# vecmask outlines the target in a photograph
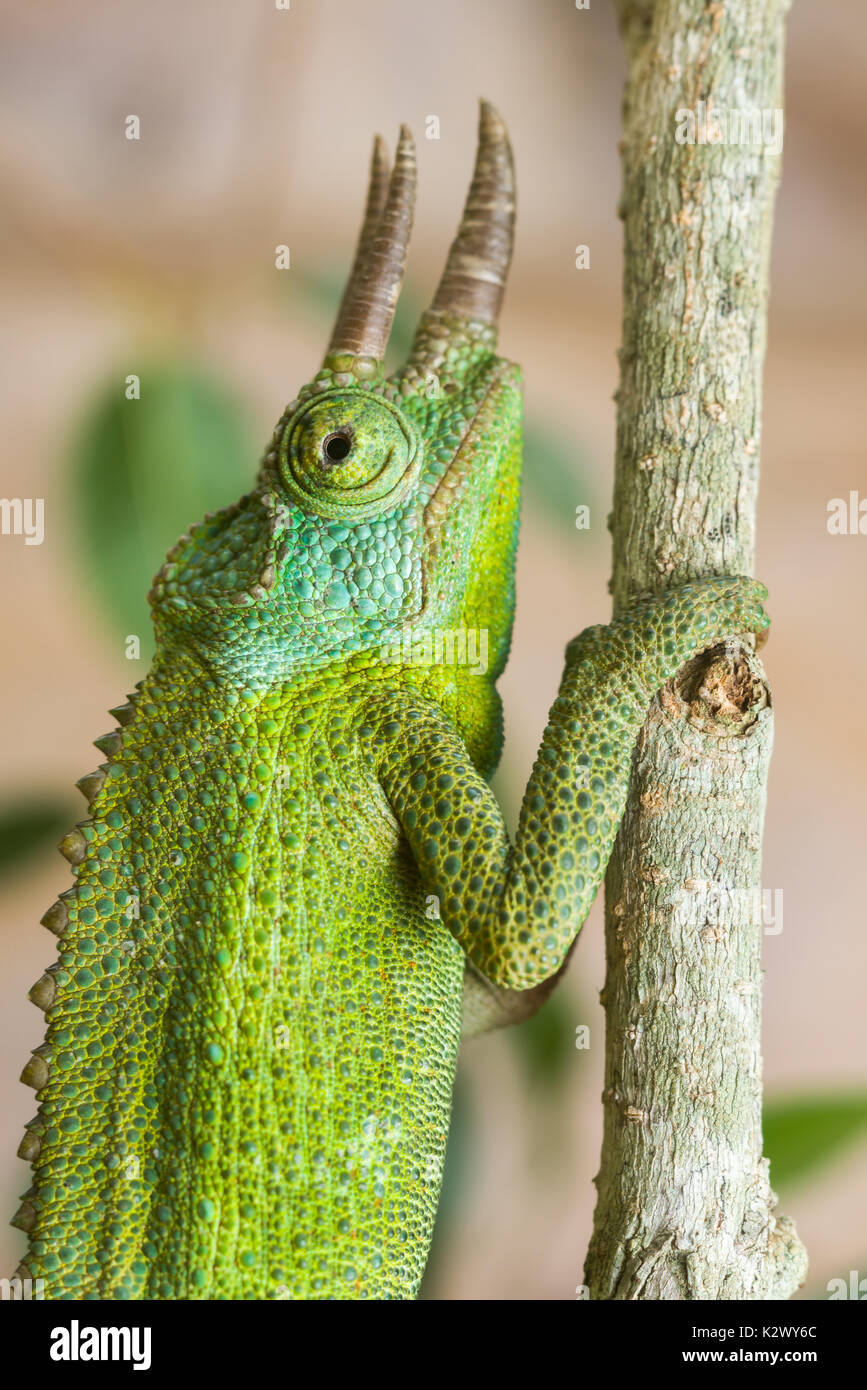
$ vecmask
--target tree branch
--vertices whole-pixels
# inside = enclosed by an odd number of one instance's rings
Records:
[[[606,880],[606,1062],[604,1135],[594,1230],[584,1275],[592,1299],[755,1299],[788,1297],[805,1277],[806,1255],[789,1220],[776,1215],[761,1138],[761,836],[772,735],[771,699],[761,664],[750,647],[736,642],[697,657],[655,699],[636,751],[629,801]],[[624,103],[622,215],[625,223],[624,310],[613,518],[615,612],[643,592],[705,574],[752,573],[768,265],[774,194],[779,172],[784,0],[620,0],[620,19],[631,62]],[[759,140],[743,143],[747,110],[764,120]],[[682,109],[693,112],[695,143],[680,143],[675,133],[690,134]],[[706,132],[725,131],[725,142],[698,143]]]

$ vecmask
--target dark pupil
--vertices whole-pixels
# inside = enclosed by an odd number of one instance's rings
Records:
[[[323,443],[323,455],[330,462],[339,462],[346,458],[351,448],[351,440],[346,432],[338,432],[328,436]]]

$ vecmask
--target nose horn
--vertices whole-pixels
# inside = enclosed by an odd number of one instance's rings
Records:
[[[401,126],[393,170],[389,179],[386,148],[380,136],[374,141],[366,207],[355,257],[330,340],[326,360],[346,354],[383,362],[405,269],[407,251],[412,225],[416,191],[416,154],[411,134],[406,126]]]

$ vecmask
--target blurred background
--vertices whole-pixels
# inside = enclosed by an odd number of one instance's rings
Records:
[[[525,367],[527,422],[526,485],[514,650],[504,682],[508,750],[496,784],[512,827],[571,635],[609,615],[607,510],[610,506],[620,309],[619,110],[625,64],[610,2],[577,12],[570,0],[439,0],[435,6],[388,0],[296,0],[284,11],[270,1],[72,0],[37,5],[2,3],[0,303],[8,341],[2,364],[3,494],[45,500],[44,543],[0,537],[2,663],[0,869],[0,1206],[12,1215],[30,1170],[14,1154],[35,1101],[17,1078],[44,1025],[25,993],[56,953],[38,919],[70,879],[54,844],[85,809],[73,782],[101,761],[90,742],[113,724],[106,712],[145,674],[152,646],[144,593],[167,548],[190,522],[248,490],[275,419],[319,364],[359,223],[371,138],[409,122],[419,146],[419,196],[409,269],[392,347],[399,353],[437,280],[470,177],[479,94],[497,103],[511,128],[519,175],[519,237],[501,331],[502,350]],[[867,1055],[865,1017],[864,840],[867,536],[827,534],[828,500],[867,486],[862,415],[867,358],[863,159],[866,28],[857,0],[794,6],[789,23],[785,146],[773,252],[757,570],[771,590],[772,636],[764,655],[775,694],[777,729],[767,820],[764,887],[783,892],[783,932],[765,939],[766,1146],[774,1185],[811,1253],[806,1297],[825,1298],[829,1278],[867,1277]],[[462,1057],[442,1209],[424,1295],[432,1299],[573,1299],[590,1233],[601,1135],[603,943],[598,903],[559,995],[530,1025],[470,1043]],[[0,1273],[13,1269],[23,1238],[0,1223]],[[573,528],[576,504],[590,506],[590,531]],[[577,244],[590,245],[590,270],[574,269]],[[576,1025],[590,1026],[590,1049],[574,1049]],[[141,400],[124,399],[129,375],[141,378]],[[139,116],[141,139],[124,138],[128,116]],[[289,246],[290,269],[275,268],[277,246]],[[141,637],[140,659],[127,657],[129,635]],[[439,117],[439,139],[424,139],[429,117]]]

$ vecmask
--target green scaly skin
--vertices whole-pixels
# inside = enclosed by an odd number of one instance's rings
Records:
[[[44,919],[61,936],[58,962],[31,993],[48,1014],[46,1042],[24,1069],[41,1102],[20,1151],[34,1162],[34,1180],[17,1219],[30,1235],[25,1272],[44,1279],[50,1299],[409,1298],[417,1292],[431,1238],[448,1129],[464,989],[473,1028],[521,1015],[511,1004],[544,992],[562,966],[602,879],[624,805],[632,749],[652,695],[698,648],[767,625],[761,585],[726,576],[670,589],[569,644],[563,678],[526,792],[513,847],[487,781],[500,756],[503,719],[495,685],[509,652],[519,503],[521,394],[519,369],[496,356],[493,330],[454,321],[435,391],[410,367],[385,380],[373,361],[333,358],[281,417],[253,493],[182,537],[158,576],[151,594],[158,646],[154,668],[118,715],[122,728],[97,744],[110,755],[102,773],[83,780],[91,816],[63,842],[77,882]],[[383,661],[383,643],[408,631],[487,630],[489,670]],[[344,430],[352,448],[344,461],[323,462],[323,439]]]

